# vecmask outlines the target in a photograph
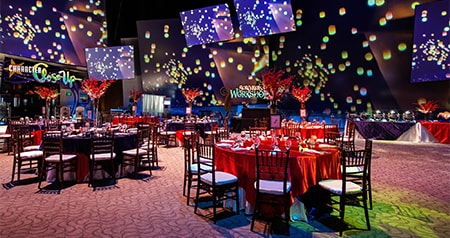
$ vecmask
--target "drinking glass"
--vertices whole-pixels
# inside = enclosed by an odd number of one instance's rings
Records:
[[[260,145],[260,141],[261,143],[259,136],[255,136],[253,139],[253,143],[255,147],[255,149],[259,147]]]
[[[290,149],[292,145],[292,141],[290,139],[286,139],[285,142],[285,144],[286,150],[290,150]]]

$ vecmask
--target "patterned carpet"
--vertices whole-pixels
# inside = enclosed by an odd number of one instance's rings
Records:
[[[181,148],[167,148],[159,147],[159,164],[162,169],[154,170],[152,178],[140,179],[120,178],[116,186],[94,190],[85,183],[71,185],[61,190],[50,189],[39,192],[34,173],[30,172],[22,175],[26,180],[20,184],[9,183],[11,175],[12,155],[0,154],[0,182],[4,185],[0,189],[0,237],[185,237],[284,237],[280,235],[265,233],[266,225],[256,224],[257,232],[250,232],[251,216],[243,214],[222,219],[215,224],[193,213],[193,205],[186,205],[186,198],[182,195],[183,167]],[[344,232],[344,236],[353,237],[450,237],[450,145],[375,141],[372,166],[372,175],[374,208],[370,212],[371,230],[352,229]],[[332,213],[332,217],[320,221],[312,220],[308,222],[296,221],[291,223],[290,233],[292,237],[337,237],[338,233],[333,228],[333,216],[337,214]],[[364,217],[360,209],[355,208],[346,210],[346,222],[355,228],[365,228]],[[363,146],[363,141],[357,140],[357,146]]]

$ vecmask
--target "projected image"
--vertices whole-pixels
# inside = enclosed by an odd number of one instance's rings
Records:
[[[207,44],[203,47],[188,47],[181,32],[182,26],[178,18],[161,20],[138,21],[137,24],[139,45],[141,74],[144,92],[151,94],[164,95],[171,98],[171,107],[185,107],[187,104],[181,92],[182,88],[193,89],[197,88],[201,91],[201,95],[195,99],[194,106],[223,106],[228,99],[236,104],[240,104],[243,100],[253,100],[249,97],[232,99],[229,95],[230,90],[237,88],[241,85],[257,85],[257,77],[268,65],[268,41],[265,37],[241,39],[235,39],[230,41]]]
[[[86,48],[85,52],[88,72],[89,76],[98,79],[114,80],[125,79],[131,79],[135,77],[134,50],[132,44],[127,46],[121,46],[101,48]]]
[[[105,1],[75,0],[43,1],[28,1],[2,0],[0,11],[1,16],[0,25],[1,42],[0,47],[0,52],[16,55],[39,60],[44,60],[64,64],[86,66],[84,52],[84,48],[91,47],[107,46],[106,38],[107,34],[106,30]]]
[[[234,31],[229,9],[228,4],[222,4],[218,5],[197,9],[180,12],[180,16],[185,35],[187,46],[190,46],[215,42],[224,41],[233,39]]]
[[[414,26],[414,38],[411,73],[411,83],[435,81],[450,80],[450,61],[449,57],[450,49],[450,39],[448,30],[450,7],[450,0],[444,0],[416,6]]]
[[[234,0],[241,31],[242,31],[244,37],[262,36],[275,34],[294,31],[296,30],[292,8],[289,0],[270,0],[258,1],[238,0]]]

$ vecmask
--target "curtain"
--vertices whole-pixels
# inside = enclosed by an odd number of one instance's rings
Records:
[[[164,112],[164,100],[165,96],[156,95],[144,94],[142,96],[142,115],[153,115],[158,116],[163,114]]]

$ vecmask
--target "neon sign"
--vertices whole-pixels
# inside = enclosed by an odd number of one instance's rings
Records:
[[[263,87],[259,85],[239,85],[238,87],[234,89],[230,89],[230,92],[231,98],[255,98],[266,99],[266,95]]]
[[[34,65],[35,71],[34,69],[32,74],[35,80],[41,83],[48,82],[55,83],[59,81],[60,81],[65,85],[72,89],[73,85],[73,82],[77,81],[81,81],[83,80],[73,75],[70,75],[70,71],[67,71],[61,70],[56,73],[48,73],[47,70],[48,65],[44,63],[39,63]],[[41,72],[39,76],[37,72]]]

